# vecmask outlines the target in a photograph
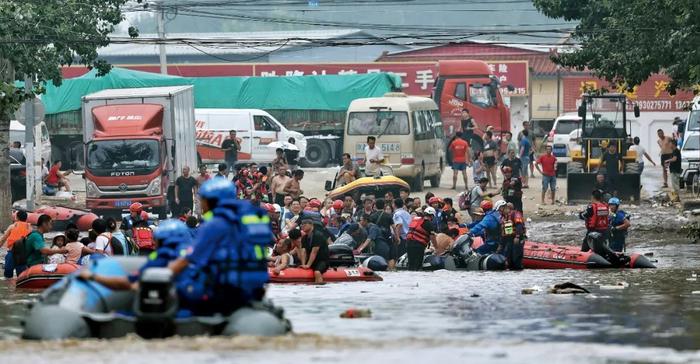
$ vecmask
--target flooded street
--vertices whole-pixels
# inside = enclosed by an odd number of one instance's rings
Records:
[[[611,270],[589,271],[559,270],[527,270],[520,272],[383,272],[383,282],[329,284],[324,286],[272,285],[268,296],[284,309],[294,328],[295,335],[273,339],[233,338],[181,338],[149,342],[134,337],[110,341],[68,341],[61,343],[41,343],[17,341],[25,305],[37,294],[15,291],[11,280],[0,284],[0,348],[6,360],[24,358],[29,349],[41,358],[51,357],[53,362],[85,363],[94,361],[94,350],[98,350],[107,362],[163,362],[175,359],[185,362],[228,362],[234,357],[241,362],[264,359],[284,363],[304,360],[337,362],[382,361],[424,362],[445,355],[456,363],[472,356],[482,362],[530,362],[545,356],[556,361],[577,362],[700,362],[700,283],[695,275],[699,261],[695,245],[687,244],[674,234],[634,234],[635,242],[642,236],[657,237],[634,245],[628,251],[653,252],[658,270]],[[570,218],[558,223],[533,223],[530,228],[534,240],[570,240],[580,223]],[[588,295],[556,295],[547,293],[547,287],[564,282],[573,282],[591,290]],[[370,308],[373,314],[369,319],[342,320],[338,315],[347,308]],[[522,288],[536,288],[534,295],[521,294]],[[258,349],[278,348],[274,354]],[[420,348],[409,353],[407,347]],[[54,352],[60,346],[61,354]]]

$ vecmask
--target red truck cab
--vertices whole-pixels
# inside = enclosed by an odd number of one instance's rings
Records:
[[[496,136],[511,130],[510,113],[499,91],[499,81],[491,72],[486,62],[475,60],[449,60],[438,62],[439,73],[435,85],[433,97],[439,107],[445,134],[450,139],[456,132],[461,130],[461,115],[464,108],[468,109],[473,120],[480,130],[485,130],[488,125],[494,126]]]
[[[157,104],[122,104],[93,107],[91,111],[94,128],[90,141],[86,145],[86,161],[85,176],[86,180],[87,208],[94,211],[123,210],[136,201],[158,212],[167,206],[166,194],[168,182],[167,166],[165,140],[163,126],[164,106]]]

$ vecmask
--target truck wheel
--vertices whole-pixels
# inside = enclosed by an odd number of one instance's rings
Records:
[[[421,169],[419,173],[413,180],[413,188],[412,188],[414,192],[419,192],[423,191],[424,181],[424,169]]]
[[[325,167],[328,163],[331,158],[331,151],[327,143],[322,140],[316,139],[307,139],[307,146],[305,158],[300,161],[301,166],[307,168],[314,168]]]
[[[435,175],[430,177],[430,181],[431,187],[436,188],[440,187],[441,175],[442,174],[437,174]]]

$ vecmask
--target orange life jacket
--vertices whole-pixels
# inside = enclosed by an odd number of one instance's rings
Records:
[[[596,202],[591,204],[592,209],[593,213],[587,218],[586,223],[586,227],[588,230],[603,231],[607,230],[609,225],[609,212],[607,204],[600,202]]]
[[[409,230],[407,236],[407,240],[411,240],[416,241],[422,244],[427,246],[430,240],[430,236],[429,232],[424,229],[423,226],[424,221],[425,221],[423,217],[414,217],[412,221],[410,222],[409,226]]]
[[[27,236],[32,231],[31,224],[27,222],[17,221],[12,228],[6,240],[8,252],[11,250],[15,242]]]

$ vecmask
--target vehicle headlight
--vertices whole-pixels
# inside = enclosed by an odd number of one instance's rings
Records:
[[[89,198],[97,198],[100,196],[100,192],[96,184],[90,180],[86,180],[86,197]]]
[[[147,188],[147,195],[152,196],[162,195],[161,194],[161,178],[162,177],[158,176],[150,182]]]
[[[689,169],[694,169],[699,167],[700,165],[699,163],[695,162],[691,163],[689,163],[688,166]]]

